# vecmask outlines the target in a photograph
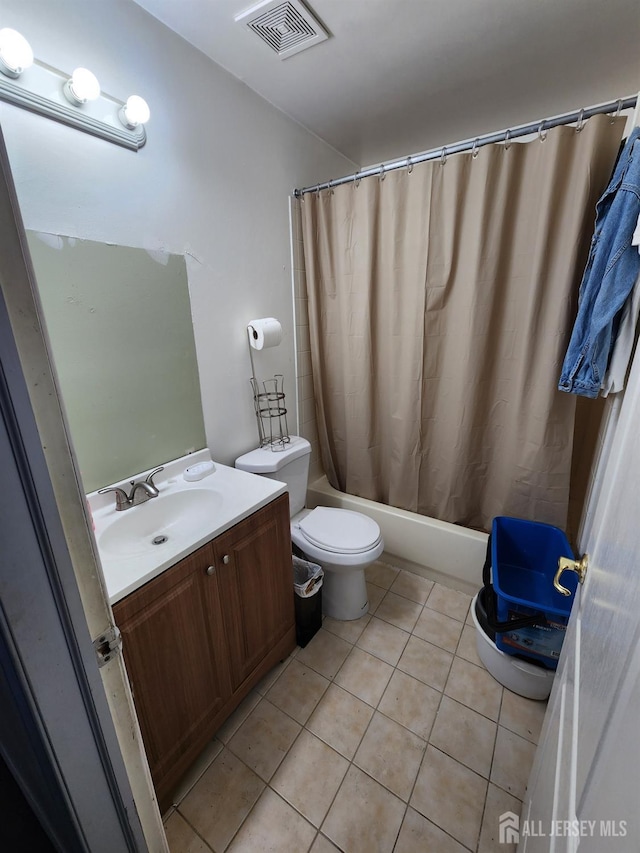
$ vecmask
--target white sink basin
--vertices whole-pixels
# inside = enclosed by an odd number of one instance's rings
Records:
[[[153,479],[160,494],[139,505],[119,512],[115,510],[114,494],[94,492],[87,496],[94,523],[95,537],[109,599],[112,604],[134,591],[174,564],[286,491],[286,486],[280,482],[245,472],[217,463],[214,472],[199,481],[186,482],[183,475],[185,468],[210,459],[209,451],[205,449],[164,464],[164,470]],[[131,479],[143,480],[149,472],[141,472],[127,480],[112,484],[129,492]]]
[[[153,498],[140,505],[118,513],[97,539],[99,550],[109,556],[122,557],[138,556],[152,550],[171,550],[198,539],[202,530],[214,526],[216,513],[220,512],[223,502],[223,495],[218,491],[202,488],[175,492]]]

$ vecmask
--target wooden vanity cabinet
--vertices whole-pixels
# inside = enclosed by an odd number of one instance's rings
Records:
[[[114,619],[123,636],[123,651],[149,763],[161,810],[168,808],[175,784],[233,710],[270,668],[295,648],[295,637],[288,499],[286,493],[114,605]]]
[[[293,626],[293,584],[291,560],[290,522],[287,495],[284,500],[275,501],[214,540],[215,563],[218,568],[218,583],[228,646],[232,689],[237,690],[249,678],[269,651]],[[287,554],[288,560],[280,556]]]
[[[208,544],[114,606],[114,618],[123,636],[123,651],[152,776],[157,783],[167,777],[201,732],[214,725],[231,692],[224,637],[222,613],[216,581],[206,573],[213,561],[213,548]]]

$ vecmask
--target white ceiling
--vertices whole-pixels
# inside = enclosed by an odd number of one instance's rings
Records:
[[[254,4],[249,0],[136,0],[139,5],[301,124],[362,167],[495,130],[632,94],[640,88],[640,6],[637,0],[310,0],[308,5],[331,34],[330,39],[283,61],[257,37],[235,21],[233,16]]]

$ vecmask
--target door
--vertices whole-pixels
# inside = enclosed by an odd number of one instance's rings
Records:
[[[284,494],[268,505],[215,540],[216,564],[231,660],[231,674],[233,690],[238,688],[294,624],[293,584],[289,524],[288,495]]]
[[[150,767],[162,806],[165,795],[215,730],[217,719],[231,692],[226,661],[227,655],[222,626],[222,619],[212,547],[208,544],[113,606],[114,618],[122,634],[124,654]]]
[[[589,554],[589,567],[584,585],[578,589],[549,705],[522,815],[526,822],[521,824],[519,853],[564,853],[570,851],[589,853],[637,851],[640,843],[640,814],[637,791],[640,780],[640,739],[637,732],[640,713],[640,478],[640,359],[636,357],[623,401],[599,494],[588,511],[581,548]]]
[[[115,853],[148,850],[140,820],[148,803],[148,837],[159,840],[149,849],[166,850],[162,826],[145,781],[143,795],[134,801],[100,673],[119,665],[117,657],[99,671],[70,553],[81,537],[74,528],[74,544],[66,538],[62,513],[82,515],[83,499],[76,484],[70,453],[65,441],[62,419],[32,296],[22,225],[3,140],[0,132],[0,541],[0,754],[56,849]],[[46,456],[53,443],[59,470],[66,470],[68,487],[63,507]],[[135,745],[136,735],[129,726],[128,740]]]

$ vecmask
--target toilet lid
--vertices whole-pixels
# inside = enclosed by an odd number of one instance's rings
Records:
[[[380,529],[376,522],[360,513],[347,510],[322,507],[318,507],[313,510],[299,522],[299,528],[306,539],[318,547],[331,552],[340,553],[359,553],[367,551],[377,545],[380,540]]]

